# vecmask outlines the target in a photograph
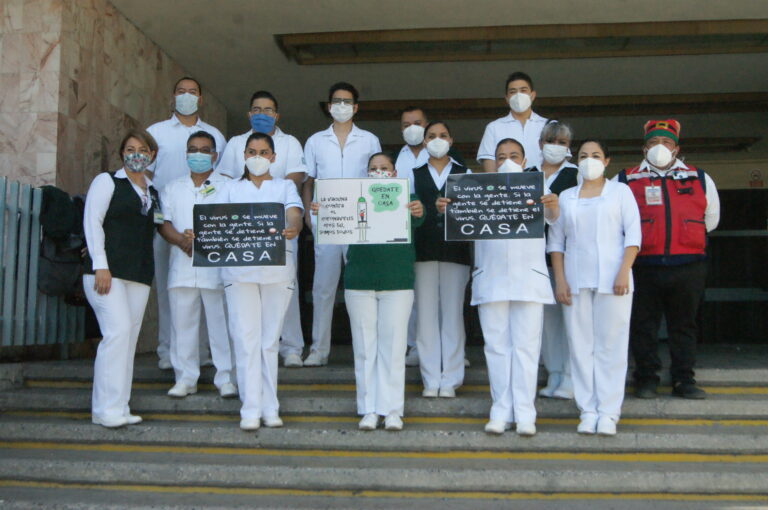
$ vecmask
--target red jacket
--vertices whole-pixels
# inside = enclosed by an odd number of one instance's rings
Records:
[[[619,181],[627,183],[635,196],[640,211],[642,232],[642,245],[638,255],[638,262],[647,262],[661,264],[678,264],[705,258],[706,230],[704,215],[707,204],[705,176],[702,170],[687,166],[671,171],[664,177],[647,168],[642,170],[638,167],[620,171]]]

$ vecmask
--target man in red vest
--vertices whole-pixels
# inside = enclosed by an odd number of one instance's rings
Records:
[[[706,234],[717,226],[719,219],[719,198],[713,180],[702,170],[686,164],[679,157],[680,123],[673,119],[648,121],[644,127],[644,161],[637,167],[620,171],[618,181],[627,183],[635,195],[641,215],[642,245],[634,266],[635,289],[630,330],[630,345],[635,361],[635,396],[641,398],[655,398],[659,379],[657,372],[661,367],[658,351],[658,333],[662,316],[666,317],[671,363],[670,370],[674,396],[702,400],[707,394],[695,384],[694,373],[697,336],[696,316],[704,292],[706,273]]]

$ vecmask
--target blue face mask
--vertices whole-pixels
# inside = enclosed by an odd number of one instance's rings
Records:
[[[250,116],[250,123],[253,131],[268,134],[272,132],[274,128],[275,124],[275,118],[265,114],[256,114]]]
[[[188,166],[193,173],[204,173],[208,171],[212,168],[212,157],[210,154],[199,153],[187,153],[187,162]]]

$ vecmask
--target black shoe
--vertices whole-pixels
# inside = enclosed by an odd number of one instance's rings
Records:
[[[693,383],[676,383],[673,387],[672,391],[672,395],[678,397],[688,399],[705,399],[706,395],[705,391],[698,387]]]
[[[647,399],[657,398],[657,383],[653,381],[647,381],[643,382],[636,382],[634,394],[636,398]]]

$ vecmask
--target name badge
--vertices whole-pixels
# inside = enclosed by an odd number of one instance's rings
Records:
[[[663,205],[661,186],[645,186],[645,199],[647,205]]]
[[[205,197],[213,193],[214,193],[215,189],[212,185],[209,185],[200,190],[200,194]]]
[[[163,212],[156,208],[154,211],[153,220],[155,225],[162,225],[164,222],[164,217]]]

